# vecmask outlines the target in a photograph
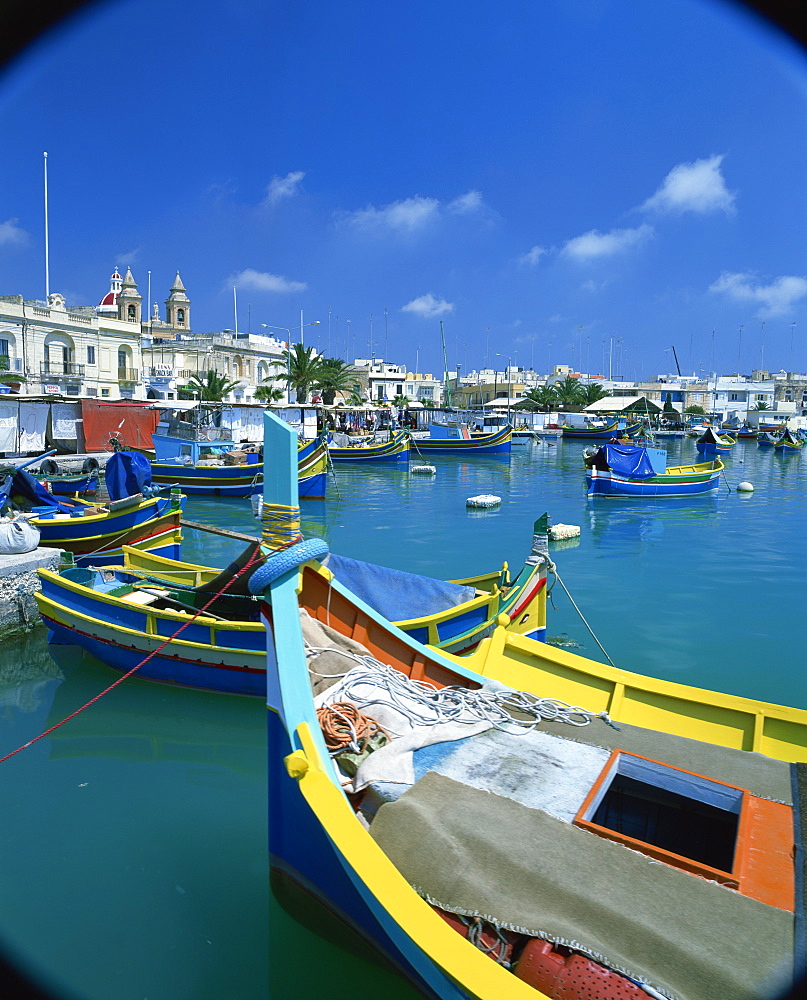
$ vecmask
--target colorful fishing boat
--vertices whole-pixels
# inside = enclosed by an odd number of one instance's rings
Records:
[[[785,429],[776,441],[774,447],[775,451],[781,454],[798,454],[804,447],[804,439],[799,436],[794,434],[787,428]]]
[[[428,455],[443,453],[450,454],[509,454],[511,450],[512,427],[508,425],[497,430],[486,434],[474,434],[467,426],[449,427],[445,425],[431,425],[429,437],[412,437],[411,446],[416,452]]]
[[[729,454],[736,444],[736,438],[720,434],[710,425],[696,442],[697,451],[702,454]]]
[[[220,407],[202,406],[193,409],[169,412],[152,435],[155,457],[151,464],[154,483],[178,486],[185,494],[245,497],[261,492],[261,449],[244,450],[233,440],[231,428],[220,426]],[[327,489],[327,447],[323,439],[299,444],[300,496],[314,499],[325,498]]]
[[[269,562],[251,577],[251,589],[264,592],[267,628],[270,855],[272,892],[291,913],[297,900],[314,898],[391,962],[426,996],[462,1000],[523,1000],[532,997],[724,997],[751,1000],[785,991],[799,973],[804,938],[801,901],[801,782],[792,779],[790,762],[807,762],[807,712],[642,676],[496,630],[470,657],[458,658],[426,648],[393,627],[302,552],[297,566],[291,549],[280,573]],[[286,462],[286,498],[294,488],[293,467]]]
[[[97,505],[80,498],[58,497],[49,493],[42,484],[24,471],[19,470],[3,484],[1,506],[27,512],[27,520],[40,531],[40,545],[63,549],[73,554],[79,565],[103,565],[122,561],[123,545],[177,559],[181,553],[181,520],[185,497],[176,489],[167,494],[147,496],[139,492]]]
[[[719,459],[704,463],[666,467],[666,454],[663,450],[630,445],[607,443],[584,458],[588,496],[659,497],[677,497],[709,493],[719,488],[719,479],[724,467]]]
[[[775,434],[769,431],[760,430],[757,435],[757,443],[760,448],[774,447],[778,438],[778,432]]]
[[[616,420],[603,427],[592,425],[580,427],[569,425],[562,425],[561,429],[563,438],[573,440],[599,440],[606,441],[616,438],[632,438],[642,432],[644,423],[640,422],[627,425],[620,428],[619,421]]]
[[[212,599],[218,588],[254,555],[256,544],[225,571],[125,548],[119,565],[93,569],[65,565],[57,572],[41,570],[38,605],[53,642],[78,644],[111,667],[125,672],[153,652],[157,654],[139,670],[140,675],[160,681],[238,694],[265,695],[266,676],[265,647],[257,600],[249,595],[244,581],[218,598],[178,636],[173,634]],[[457,653],[468,653],[504,619],[513,633],[545,640],[547,575],[551,562],[548,555],[547,515],[535,523],[532,551],[515,580],[511,580],[507,564],[495,572],[461,580],[441,581],[331,554],[323,562],[322,573],[348,584],[374,608],[420,641]]]
[[[408,462],[410,454],[410,437],[408,433],[400,430],[392,432],[389,441],[378,443],[367,443],[363,442],[354,446],[344,447],[337,446],[331,439],[328,444],[328,455],[335,462],[359,462],[363,461],[376,462]]]

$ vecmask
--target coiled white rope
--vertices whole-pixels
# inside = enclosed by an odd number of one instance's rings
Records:
[[[542,721],[560,722],[579,727],[589,725],[593,718],[599,718],[614,727],[607,712],[594,713],[552,698],[541,698],[528,692],[508,688],[496,689],[490,688],[470,689],[454,685],[439,688],[426,681],[411,679],[397,669],[381,663],[369,654],[363,655],[331,647],[313,647],[306,643],[307,656],[314,657],[324,651],[338,652],[357,664],[344,674],[321,675],[309,665],[310,672],[317,676],[330,676],[342,682],[338,685],[338,700],[350,701],[358,708],[385,705],[401,715],[414,726],[432,726],[449,722],[471,725],[486,721],[493,727],[512,734],[526,733],[537,728]],[[517,719],[512,713],[525,717]]]

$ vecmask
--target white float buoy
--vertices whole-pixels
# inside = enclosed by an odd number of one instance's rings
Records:
[[[738,492],[754,492],[754,486],[750,482],[744,481],[740,483],[736,488]]]
[[[466,507],[481,508],[487,508],[496,506],[501,503],[501,497],[493,495],[480,495],[466,499]]]
[[[432,465],[413,465],[410,469],[411,474],[436,474],[436,467]]]
[[[562,540],[579,537],[581,533],[580,526],[559,523],[549,527],[548,532],[549,538],[553,540]]]

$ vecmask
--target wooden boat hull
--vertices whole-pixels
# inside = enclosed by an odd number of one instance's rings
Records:
[[[41,477],[45,483],[48,490],[55,495],[61,496],[86,495],[93,495],[97,493],[99,486],[99,478],[97,474],[74,476],[59,476]]]
[[[412,446],[416,452],[426,455],[445,453],[468,454],[505,454],[511,452],[512,428],[508,426],[490,434],[472,436],[471,438],[421,438],[413,439]]]
[[[40,545],[59,548],[72,552],[78,565],[105,565],[118,562],[122,559],[124,544],[171,558],[180,555],[182,511],[185,497],[173,495],[169,497],[154,497],[125,508],[102,513],[74,517],[64,516],[43,516],[29,519],[31,523],[40,530]]]
[[[561,428],[563,438],[573,440],[598,440],[607,441],[613,438],[622,436],[633,437],[641,432],[643,426],[642,421],[628,425],[624,428],[620,429],[618,425],[618,421],[614,421],[605,428],[581,428],[565,426]]]
[[[804,440],[791,434],[787,429],[776,442],[773,449],[778,453],[783,454],[797,454],[804,448]]]
[[[268,703],[270,851],[273,890],[283,902],[290,884],[315,897],[383,954],[427,996],[457,1000],[523,1000],[540,995],[462,938],[417,894],[361,824],[335,776],[317,725],[297,617],[297,576],[271,584]],[[807,713],[631,674],[497,630],[471,657],[460,659],[428,651],[378,620],[371,611],[337,585],[329,589],[312,564],[303,569],[300,604],[315,617],[344,634],[354,636],[380,661],[397,666],[410,676],[439,684],[479,684],[488,678],[592,711],[605,711],[618,724],[627,723],[788,760],[807,760]]]
[[[151,461],[152,481],[159,484],[176,486],[188,495],[213,495],[247,497],[261,492],[263,479],[261,463],[250,463],[233,466],[186,466],[178,463]],[[324,498],[327,494],[327,477],[328,449],[322,438],[299,445],[298,457],[299,496],[314,499]]]
[[[397,431],[388,442],[375,445],[341,448],[332,444],[328,444],[328,453],[331,459],[335,462],[408,462],[410,455],[410,440],[407,434]]]
[[[589,496],[653,497],[677,497],[697,495],[713,492],[719,488],[719,479],[724,466],[718,461],[688,466],[670,467],[665,474],[642,479],[621,475],[610,470],[586,469],[586,481]]]
[[[156,579],[192,587],[208,584],[221,570],[185,562],[161,554],[127,547],[114,569],[98,574],[91,570],[40,571],[41,593],[36,595],[41,616],[50,629],[52,642],[79,644],[113,669],[125,672],[149,655],[188,620],[187,614],[138,602],[144,592],[120,594],[145,573]],[[164,682],[236,694],[265,695],[265,640],[260,623],[200,617],[139,670],[139,675]],[[478,596],[454,608],[427,617],[399,623],[406,633],[455,653],[466,653],[493,631],[501,615],[509,616],[513,632],[543,641],[546,633],[546,592],[548,559],[527,562],[512,584],[506,565],[498,572],[452,582],[476,589]],[[203,603],[197,596],[190,597],[198,608]]]

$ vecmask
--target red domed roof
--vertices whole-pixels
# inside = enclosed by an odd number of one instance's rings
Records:
[[[99,304],[101,306],[112,306],[116,305],[116,295],[114,292],[110,291],[103,297]]]

